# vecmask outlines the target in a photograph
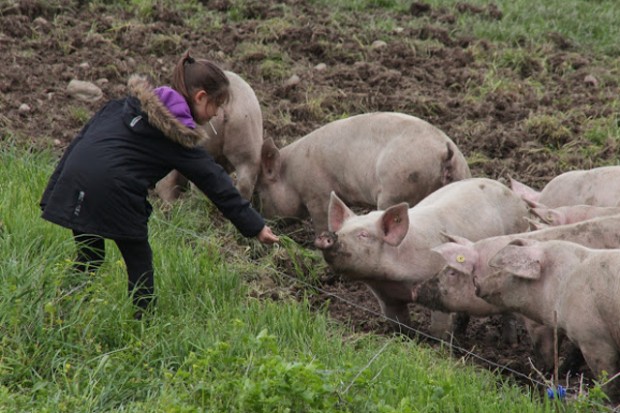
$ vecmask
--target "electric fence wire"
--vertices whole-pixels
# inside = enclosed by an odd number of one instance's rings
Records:
[[[546,383],[535,379],[528,375],[513,369],[506,365],[499,364],[463,347],[456,345],[453,343],[429,334],[402,323],[370,308],[364,306],[321,288],[306,281],[285,273],[279,273],[290,280],[301,284],[308,288],[313,289],[348,305],[395,324],[399,326],[401,332],[405,330],[448,347],[451,352],[457,351],[463,354],[495,368],[502,372],[508,372],[514,376],[524,379],[537,386],[545,388],[549,388],[550,382]],[[172,228],[176,231],[183,233],[204,241],[208,241],[205,237],[193,231],[177,226],[154,216],[152,219],[160,223]],[[620,410],[615,408],[596,403],[596,406],[610,412],[620,412]],[[612,379],[616,378],[615,375]]]

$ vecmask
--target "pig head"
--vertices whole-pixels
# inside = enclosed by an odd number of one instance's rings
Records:
[[[202,145],[215,160],[229,173],[235,172],[236,187],[245,199],[251,199],[260,169],[260,159],[263,140],[263,119],[259,102],[251,86],[241,76],[229,71],[224,72],[230,81],[231,99],[220,108],[216,116],[207,124],[198,126],[205,129],[209,137]],[[156,185],[155,192],[163,201],[170,202],[175,201],[188,186],[187,178],[174,169]]]
[[[327,230],[327,214],[330,194],[333,190],[349,205],[381,210],[404,201],[413,206],[426,196],[447,183],[472,177],[465,158],[453,142],[441,130],[418,118],[400,113],[379,112],[359,115],[329,123],[301,138],[279,149],[271,139],[266,139],[262,147],[261,170],[256,187],[261,213],[268,218],[293,218],[300,219],[310,216],[316,235]]]
[[[488,263],[496,271],[486,278],[474,279],[477,293],[480,297],[494,304],[520,313],[537,322],[564,332],[571,341],[580,348],[588,365],[598,378],[605,371],[611,376],[620,371],[620,299],[620,250],[603,250],[591,249],[575,243],[559,240],[543,241],[516,239],[500,250]],[[614,401],[619,401],[620,384],[613,380],[606,390]]]

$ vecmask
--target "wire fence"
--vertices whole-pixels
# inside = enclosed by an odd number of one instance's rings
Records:
[[[551,380],[544,379],[544,374],[536,369],[530,359],[532,368],[542,380],[538,380],[529,375],[511,368],[509,366],[497,363],[470,350],[438,337],[432,335],[408,325],[402,323],[370,308],[333,293],[307,281],[286,273],[278,273],[289,280],[300,284],[307,288],[312,289],[352,307],[389,322],[399,327],[401,332],[408,332],[418,337],[422,337],[428,340],[436,342],[448,348],[451,353],[459,353],[466,357],[478,360],[482,365],[487,365],[505,374],[509,373],[515,377],[520,378],[534,386],[546,389],[549,397],[556,397],[561,391],[577,395],[583,393],[583,374],[581,378],[579,387],[569,386],[567,377],[567,386],[558,386]],[[200,234],[190,230],[179,227],[156,217],[152,219],[177,231],[204,241],[209,241]],[[604,411],[620,413],[620,406],[615,408],[597,403],[591,403]],[[600,385],[603,386],[620,376],[620,371]],[[387,342],[381,350],[360,372],[367,368],[387,345]],[[286,242],[295,243],[295,241],[285,236],[281,236]]]

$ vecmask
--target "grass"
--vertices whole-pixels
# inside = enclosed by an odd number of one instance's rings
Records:
[[[530,0],[497,0],[491,3],[501,10],[502,16],[499,20],[490,15],[488,0],[471,0],[464,2],[453,0],[425,0],[420,2],[455,15],[461,32],[465,34],[471,34],[478,38],[505,43],[513,47],[517,47],[524,42],[532,44],[548,41],[551,34],[557,33],[569,41],[574,47],[616,57],[620,55],[620,47],[617,40],[620,36],[620,27],[616,22],[620,20],[620,10],[614,0],[598,0],[594,1],[574,0],[550,0],[542,2],[534,2]],[[372,11],[387,9],[400,13],[409,13],[412,2],[404,0],[313,0],[314,4],[329,8],[337,19],[350,11]],[[419,20],[412,19],[411,25],[419,26]],[[459,4],[469,6],[459,8]]]
[[[151,225],[159,301],[157,312],[149,322],[134,321],[126,289],[126,277],[122,261],[113,244],[108,242],[106,263],[97,275],[78,275],[71,271],[73,247],[69,231],[40,219],[37,202],[56,161],[49,151],[36,152],[7,145],[1,149],[0,260],[0,411],[54,411],[191,412],[195,411],[250,412],[320,411],[331,412],[529,412],[554,411],[554,405],[496,375],[412,341],[366,334],[354,334],[329,319],[324,312],[311,310],[307,299],[294,299],[285,295],[276,300],[255,297],[251,287],[263,277],[284,283],[275,263],[282,249],[300,259],[292,276],[313,280],[307,269],[316,267],[313,256],[289,241],[281,247],[255,251],[254,261],[246,255],[257,248],[252,241],[237,237],[229,224],[216,217],[211,205],[201,197],[191,197],[166,212],[156,209]],[[579,411],[575,406],[567,405],[565,411]]]

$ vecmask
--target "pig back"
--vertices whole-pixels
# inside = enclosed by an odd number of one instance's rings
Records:
[[[451,155],[452,180],[459,180],[471,176],[465,157],[451,139],[440,130],[422,119],[401,113],[389,112],[377,112],[354,116],[329,123],[281,149],[281,155],[287,166],[296,169],[295,175],[296,187],[326,185],[350,205],[361,205],[377,207],[380,196],[389,198],[390,204],[405,201],[412,205],[442,185],[442,163],[450,147]],[[320,179],[313,178],[315,173]]]
[[[524,201],[507,187],[498,181],[486,178],[470,178],[446,185],[429,195],[416,206],[410,210],[412,214],[412,222],[428,221],[430,225],[440,228],[444,232],[465,237],[472,241],[494,236],[527,231],[528,224],[525,218],[528,214],[527,206]]]
[[[548,207],[552,208],[570,205],[577,205],[581,204],[610,207],[618,205],[620,201],[620,166],[608,166],[584,170],[570,171],[557,176],[550,181],[543,189],[540,196],[539,202]]]

